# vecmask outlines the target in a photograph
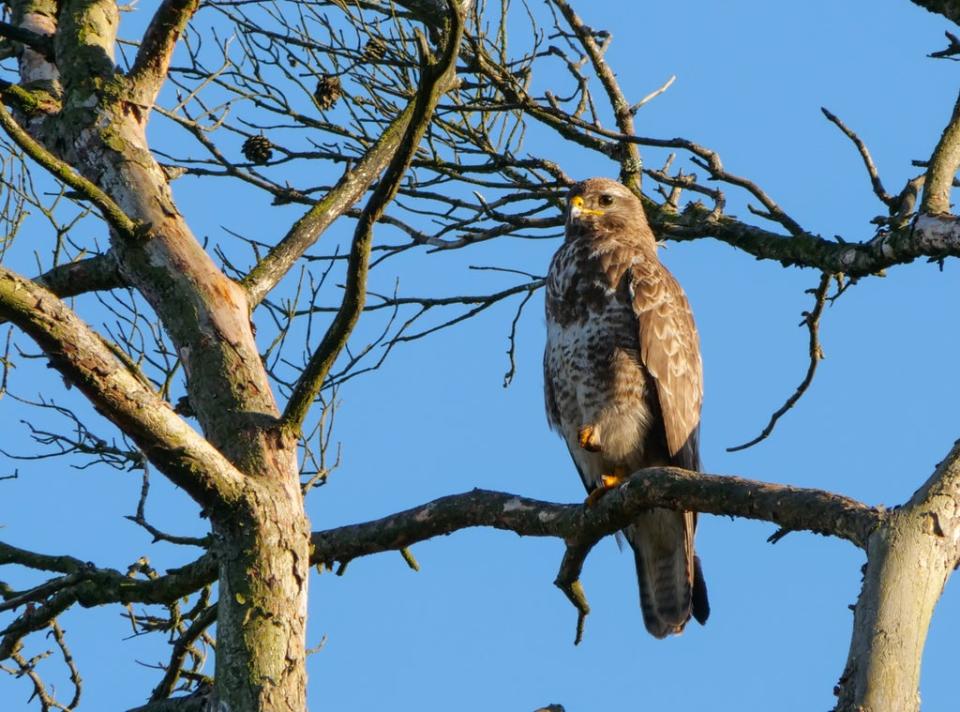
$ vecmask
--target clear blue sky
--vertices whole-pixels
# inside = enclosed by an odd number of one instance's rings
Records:
[[[847,543],[795,532],[775,546],[765,543],[774,526],[703,515],[697,537],[714,611],[706,628],[692,623],[681,637],[656,642],[642,628],[632,561],[610,541],[601,543],[584,567],[583,583],[592,608],[582,645],[573,647],[575,612],[552,583],[562,554],[561,543],[486,530],[466,531],[413,547],[423,570],[413,574],[395,552],[354,561],[342,578],[327,573],[311,580],[310,641],[327,643],[309,662],[311,710],[531,710],[555,701],[571,712],[617,709],[828,710],[846,655],[863,554]],[[858,242],[873,235],[869,219],[881,212],[854,148],[819,112],[824,105],[867,141],[889,191],[916,174],[909,161],[928,158],[956,98],[957,65],[924,56],[945,46],[943,31],[957,28],[904,0],[793,3],[697,1],[681,3],[577,3],[585,22],[615,35],[608,57],[629,97],[637,100],[676,73],[676,84],[638,114],[638,133],[661,137],[684,136],[719,151],[728,170],[753,178],[809,230]],[[812,389],[764,444],[734,455],[724,449],[755,435],[800,380],[806,366],[806,330],[796,327],[818,274],[760,261],[705,239],[664,249],[661,256],[688,291],[700,329],[705,367],[704,460],[707,471],[832,490],[872,503],[892,505],[906,500],[960,435],[957,417],[957,264],[900,266],[853,288],[824,315],[822,335],[826,356]],[[582,487],[561,441],[547,429],[542,406],[542,295],[530,302],[519,324],[516,379],[503,390],[508,329],[517,303],[502,304],[460,327],[396,349],[381,369],[344,387],[334,436],[343,446],[343,466],[307,502],[314,529],[367,520],[444,495],[482,486],[566,503],[583,498]],[[19,467],[20,479],[0,483],[0,538],[45,552],[69,554],[121,570],[145,552],[159,569],[187,561],[192,553],[157,544],[121,516],[134,512],[140,476],[106,469],[74,470],[67,461],[15,462],[0,458],[0,475]],[[118,607],[73,611],[62,617],[85,680],[85,710],[119,710],[142,703],[160,675],[138,664],[165,661],[168,649],[153,638],[132,638]],[[543,274],[556,242],[504,241],[468,253],[397,258],[374,273],[375,290],[390,291],[399,276],[401,295],[441,295],[490,289],[513,282],[501,275],[466,272],[468,264],[499,265]],[[294,213],[275,211],[262,196],[201,191],[202,183],[181,181],[174,190],[198,235],[224,239],[223,226],[278,238]],[[960,624],[960,601],[950,584],[934,618],[923,669],[924,711],[956,709],[954,634]],[[150,513],[159,527],[184,533],[203,531],[194,506],[156,478]],[[529,148],[555,157],[572,176],[615,175],[615,168],[535,130]],[[78,402],[43,365],[23,360],[11,387],[19,395]],[[32,449],[16,402],[0,399],[3,448],[23,453]],[[1,676],[0,710],[25,710],[30,685]],[[22,241],[7,263],[32,274],[31,246]],[[324,240],[346,240],[353,226],[343,222]],[[369,319],[354,340],[361,345],[379,322]],[[78,304],[95,321],[96,305],[89,297]],[[648,166],[663,156],[645,152]],[[83,238],[98,237],[90,222]],[[732,213],[748,215],[734,199]]]

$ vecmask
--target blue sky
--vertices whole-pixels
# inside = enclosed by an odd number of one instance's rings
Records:
[[[642,627],[632,561],[610,541],[601,543],[587,561],[582,580],[592,608],[582,645],[573,647],[575,612],[552,583],[562,554],[561,543],[486,530],[465,531],[413,547],[422,569],[414,574],[395,552],[354,561],[342,578],[326,573],[311,580],[310,644],[327,643],[309,660],[311,709],[521,710],[559,702],[570,712],[612,709],[811,710],[832,707],[831,691],[844,666],[863,556],[848,543],[795,532],[771,547],[772,525],[703,515],[697,537],[714,611],[706,628],[692,624],[682,636],[657,642]],[[870,218],[881,213],[854,147],[819,112],[830,108],[868,143],[888,190],[896,191],[917,171],[909,161],[928,158],[957,96],[956,64],[925,58],[945,45],[943,31],[957,28],[904,0],[790,3],[700,1],[681,3],[579,3],[586,23],[613,30],[609,59],[629,98],[638,99],[676,73],[677,83],[637,114],[637,132],[656,137],[684,136],[719,151],[728,170],[754,179],[808,230],[853,241],[871,237]],[[819,275],[755,259],[711,240],[665,246],[661,256],[690,296],[700,330],[705,368],[703,457],[707,471],[832,490],[877,505],[907,500],[957,438],[957,265],[912,264],[861,282],[825,312],[821,334],[826,355],[813,387],[767,441],[742,453],[724,450],[755,435],[800,380],[806,367],[806,330],[796,327]],[[440,496],[482,486],[565,503],[583,498],[582,487],[561,441],[547,429],[542,403],[543,304],[538,293],[523,312],[517,336],[517,374],[510,388],[502,388],[509,328],[517,302],[504,303],[465,324],[395,350],[382,368],[342,388],[334,438],[342,444],[343,464],[306,505],[315,529],[372,519]],[[193,553],[151,543],[144,532],[122,518],[135,509],[140,475],[104,469],[71,470],[67,461],[16,462],[0,458],[0,475],[19,467],[20,478],[0,483],[0,536],[7,542],[123,569],[145,552],[159,569],[189,560]],[[85,680],[85,710],[125,709],[143,701],[160,676],[141,664],[164,661],[168,651],[155,639],[133,638],[117,607],[92,611],[74,610],[62,617]],[[399,257],[375,272],[373,288],[388,292],[399,277],[401,294],[440,295],[491,289],[513,283],[503,275],[466,272],[469,264],[499,265],[543,274],[557,242],[503,240],[467,252]],[[278,237],[294,212],[275,211],[266,198],[185,181],[174,192],[198,235],[222,240],[224,227]],[[960,597],[949,583],[932,625],[922,672],[924,711],[955,709],[953,637],[960,623]],[[183,533],[203,531],[190,500],[156,478],[150,511],[158,527]],[[571,149],[552,134],[537,130],[529,135],[529,150],[553,157],[574,177],[615,174],[615,166]],[[62,403],[79,402],[43,364],[22,360],[10,388],[23,397],[54,396]],[[0,399],[3,449],[23,453],[32,449],[17,403]],[[28,684],[0,676],[0,709],[26,709]],[[32,274],[31,249],[22,238],[6,263]],[[343,222],[325,236],[326,246],[349,238],[352,225]],[[354,342],[360,345],[377,330],[374,318],[364,320]],[[86,297],[77,306],[93,320],[97,303]],[[746,208],[731,195],[731,212],[746,216]],[[645,151],[647,165],[657,165],[664,155]]]

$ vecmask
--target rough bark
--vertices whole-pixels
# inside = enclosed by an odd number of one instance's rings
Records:
[[[309,528],[303,509],[298,477],[252,482],[243,503],[235,509],[233,516],[219,517],[214,521],[214,554],[219,564],[219,592],[217,622],[217,648],[214,699],[223,709],[237,711],[301,711],[306,709],[306,622],[309,567]]]
[[[924,8],[933,13],[939,14],[956,23],[960,23],[960,3],[955,0],[912,0],[915,4]]]
[[[960,446],[956,446],[928,483],[902,508],[886,513],[829,493],[660,468],[640,474],[590,510],[482,490],[448,497],[380,520],[311,534],[303,508],[296,458],[297,432],[363,310],[373,228],[397,190],[441,93],[450,87],[462,28],[452,0],[400,0],[397,4],[427,23],[444,52],[439,62],[425,49],[421,89],[359,162],[301,218],[239,285],[224,275],[199,243],[173,201],[166,175],[146,144],[146,124],[179,36],[200,4],[194,0],[161,1],[126,77],[114,65],[118,8],[112,0],[13,1],[12,26],[0,25],[0,34],[21,43],[21,85],[2,89],[13,115],[0,107],[1,125],[31,158],[93,203],[112,232],[110,253],[56,268],[31,281],[0,267],[0,321],[9,320],[38,342],[58,370],[137,445],[154,465],[201,504],[214,526],[209,551],[191,565],[146,582],[66,557],[44,557],[0,543],[0,560],[64,574],[27,592],[5,592],[0,611],[26,608],[0,639],[0,660],[14,653],[24,635],[41,629],[70,605],[170,601],[219,580],[216,685],[204,698],[158,699],[143,709],[200,709],[211,701],[218,710],[304,710],[308,567],[394,549],[470,526],[492,526],[527,535],[561,537],[567,545],[557,582],[580,612],[579,632],[588,609],[577,577],[593,545],[652,505],[765,519],[781,525],[781,532],[804,529],[841,537],[867,550],[864,587],[857,605],[849,660],[838,689],[840,710],[917,710],[920,660],[933,608],[960,555]],[[960,157],[960,100],[931,158],[920,213],[912,213],[920,182],[896,198],[884,192],[863,145],[859,145],[878,192],[893,216],[874,237],[857,244],[834,242],[805,231],[750,182],[725,172],[715,154],[682,139],[658,140],[635,136],[631,109],[603,55],[606,45],[563,1],[556,4],[584,48],[614,110],[617,130],[601,128],[533,101],[507,66],[495,63],[473,43],[468,64],[486,72],[511,102],[567,139],[619,160],[623,178],[639,192],[640,145],[688,149],[713,178],[747,189],[789,236],[754,227],[694,202],[680,213],[675,206],[648,205],[656,226],[667,236],[680,240],[712,236],[762,258],[859,277],[918,258],[960,257],[960,222],[948,209]],[[298,380],[282,417],[250,328],[249,315],[327,228],[365,195],[380,175],[384,176],[361,215],[350,255],[345,295],[333,324]],[[202,429],[203,437],[174,413],[147,381],[57,298],[123,285],[144,295],[172,340],[186,372],[190,406]],[[916,2],[955,21],[958,2]]]
[[[953,572],[960,556],[960,447],[959,440],[930,479],[907,504],[891,513],[884,524],[871,534],[867,548],[868,561],[865,571],[863,587],[854,612],[854,629],[848,660],[837,690],[839,712],[914,712],[920,709],[919,685],[922,654],[932,615],[948,578]]]
[[[921,208],[922,213],[937,215],[950,214],[950,198],[954,180],[960,163],[960,96],[958,96],[950,120],[944,130],[939,141],[932,154],[926,180]]]
[[[836,536],[863,548],[873,530],[883,522],[883,512],[845,497],[820,490],[806,489],[666,467],[642,470],[623,485],[607,493],[595,506],[554,504],[507,493],[479,490],[443,497],[381,519],[313,533],[313,556],[316,563],[346,562],[354,558],[390,550],[398,550],[422,541],[469,527],[486,526],[512,531],[523,536],[552,536],[564,539],[568,543],[593,543],[625,526],[640,512],[653,506],[658,506],[771,521],[787,531],[804,530]]]
[[[41,280],[64,294],[78,292],[77,280],[104,286],[122,282],[138,290],[154,310],[175,347],[186,372],[189,402],[206,438],[199,437],[51,292],[10,272],[0,272],[0,313],[34,336],[60,370],[76,382],[89,399],[140,445],[147,457],[198,501],[211,519],[214,535],[210,552],[217,563],[219,587],[216,681],[211,698],[217,709],[238,711],[298,711],[306,708],[305,635],[311,530],[304,512],[296,455],[297,431],[320,383],[307,384],[294,427],[284,427],[252,333],[246,290],[225,276],[198,242],[174,202],[164,172],[151,153],[144,133],[152,103],[163,81],[177,37],[197,7],[197,2],[172,0],[162,3],[147,31],[129,76],[117,74],[113,56],[118,20],[117,5],[109,0],[68,0],[59,7],[31,6],[19,13],[20,24],[35,32],[54,36],[55,66],[44,53],[24,51],[23,79],[48,81],[53,112],[21,112],[19,124],[5,111],[0,111],[5,130],[33,159],[92,200],[111,227],[111,265],[86,263],[86,269],[61,269]],[[367,255],[374,222],[398,187],[441,94],[450,85],[462,23],[455,20],[439,67],[424,49],[424,84],[368,170],[351,180],[350,202],[314,209],[328,222],[364,192],[386,161],[393,160],[378,190],[381,200],[370,219],[362,222]],[[82,570],[35,616],[25,615],[4,638],[10,648],[55,605],[61,611],[79,599],[86,574]],[[259,299],[292,264],[270,271],[273,281],[256,292]],[[344,342],[357,318],[335,336]],[[310,241],[301,239],[293,261]]]

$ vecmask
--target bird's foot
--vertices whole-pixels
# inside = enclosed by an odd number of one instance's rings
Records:
[[[605,494],[610,490],[617,487],[628,479],[628,473],[624,467],[620,466],[614,468],[612,474],[602,475],[594,489],[589,493],[585,501],[586,506],[591,507],[595,505],[600,499]]]
[[[580,448],[590,452],[599,452],[601,448],[599,433],[599,427],[592,425],[583,425],[578,432],[578,441]]]

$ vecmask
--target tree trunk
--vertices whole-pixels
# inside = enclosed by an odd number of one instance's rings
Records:
[[[281,483],[258,483],[244,499],[245,505],[233,517],[219,518],[214,523],[219,574],[215,700],[227,711],[303,712],[306,708],[305,636],[309,566],[309,526],[303,510],[299,487]]]
[[[135,237],[113,229],[110,242],[122,276],[150,303],[173,342],[185,370],[190,404],[207,439],[248,478],[230,492],[189,490],[189,476],[180,481],[203,507],[213,523],[220,589],[214,698],[223,710],[234,712],[301,712],[306,709],[305,636],[310,527],[304,513],[296,456],[296,437],[281,427],[278,409],[252,333],[246,292],[220,271],[192,233],[175,204],[165,176],[151,154],[144,134],[148,109],[138,105],[118,86],[116,95],[103,87],[113,80],[98,75],[95,67],[89,75],[64,76],[64,110],[57,116],[31,127],[42,144],[108,195],[139,228]],[[90,34],[92,54],[99,62],[110,43],[115,20],[96,14],[95,4],[81,4],[72,20],[102,28],[101,34]],[[88,84],[99,101],[71,103],[69,99]],[[162,468],[164,453],[145,453]]]
[[[869,538],[863,588],[855,609],[853,636],[846,667],[838,685],[838,712],[918,712],[920,708],[919,684],[922,655],[931,618],[947,580],[957,565],[960,532],[960,444],[956,444],[928,481],[904,507],[891,513]]]

